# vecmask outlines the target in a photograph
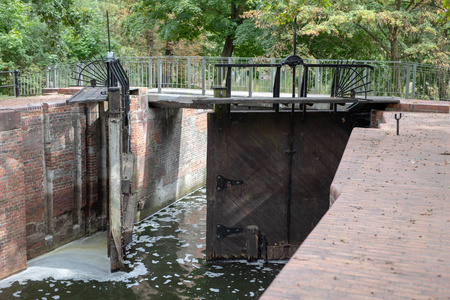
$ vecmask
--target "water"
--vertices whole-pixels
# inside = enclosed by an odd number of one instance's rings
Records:
[[[104,232],[64,246],[52,252],[29,261],[27,270],[0,282],[0,299],[151,299],[257,299],[283,267],[285,262],[269,263],[262,261],[251,263],[244,261],[207,265],[205,259],[206,223],[206,197],[204,188],[198,190],[136,225],[132,242],[126,249],[126,264],[133,270],[129,273],[121,272],[109,273],[109,260],[106,256],[106,236]]]

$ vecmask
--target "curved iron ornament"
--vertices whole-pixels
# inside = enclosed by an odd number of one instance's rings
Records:
[[[369,89],[370,83],[372,82],[368,80],[370,75],[368,70],[372,67],[368,65],[358,65],[353,62],[348,62],[344,63],[339,63],[335,65],[331,89],[331,97],[345,98],[349,98],[353,99],[360,98],[363,94],[363,99],[367,99],[368,92],[374,91]]]
[[[82,65],[76,64],[77,70],[74,71],[75,77],[72,77],[72,79],[76,80],[76,86],[88,86],[97,87],[95,86],[108,87],[108,71],[105,59],[101,58],[99,59],[89,60]]]

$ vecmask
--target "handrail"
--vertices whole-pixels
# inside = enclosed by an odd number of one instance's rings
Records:
[[[245,68],[234,68],[232,76],[233,84],[233,91],[248,92],[248,96],[252,96],[252,92],[273,92],[273,85],[277,66],[284,60],[280,58],[211,57],[187,56],[153,56],[151,57],[121,57],[122,64],[130,80],[130,86],[138,86],[150,88],[159,93],[163,93],[165,89],[187,89],[192,91],[197,90],[202,94],[216,86],[224,86],[225,75],[223,70],[213,66],[217,64],[251,64]],[[425,64],[399,61],[394,62],[384,61],[354,60],[353,64],[366,64],[373,65],[374,69],[367,70],[368,81],[372,81],[370,96],[395,96],[410,99],[450,100],[450,68],[446,66]],[[61,87],[73,86],[77,84],[72,78],[76,68],[75,64],[59,63],[47,67],[37,72],[30,72],[22,70],[20,76],[20,94],[25,96],[41,94],[42,88]],[[309,93],[318,94],[329,94],[326,88],[330,86],[332,78],[331,68],[322,67],[327,64],[346,64],[348,60],[310,59],[303,59],[308,66],[308,81]],[[284,65],[281,69],[281,92],[290,93],[293,85],[292,75]],[[306,69],[299,65],[297,69],[297,78],[301,78],[300,73]],[[296,87],[300,86],[300,82],[295,82]]]
[[[13,75],[13,83],[10,85],[1,85],[0,88],[4,88],[13,87],[14,95],[15,97],[19,97],[20,93],[19,86],[19,71],[17,70],[13,70],[15,71],[0,71],[0,74],[6,74]]]

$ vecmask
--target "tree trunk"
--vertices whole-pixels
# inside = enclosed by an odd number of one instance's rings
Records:
[[[173,54],[173,42],[169,41],[166,41],[165,50],[165,56],[172,56]]]
[[[227,60],[224,58],[232,57],[233,52],[234,48],[234,41],[235,39],[234,32],[227,35],[223,49],[221,55],[222,58],[221,63],[227,63]],[[233,1],[231,4],[231,11],[230,18],[236,20],[238,25],[242,24],[243,20],[241,17],[245,10],[246,1],[243,1],[238,7]],[[226,76],[227,68],[221,68],[224,70],[217,70],[216,78],[215,83],[223,87],[224,83],[224,80]]]
[[[225,42],[222,53],[221,52],[221,57],[231,57],[234,49],[234,43],[233,45],[234,39],[235,38],[231,35],[228,35],[225,41]]]
[[[232,2],[231,5],[231,11],[230,18],[236,20],[238,25],[241,25],[243,21],[242,16],[245,10],[246,1],[241,2],[238,7],[237,5],[236,7],[236,3]],[[234,33],[228,35],[226,38],[222,53],[221,52],[221,57],[231,57],[234,49],[234,42],[235,38]]]
[[[163,65],[163,76],[165,84],[163,84],[163,87],[169,88],[171,87],[172,69],[172,64],[170,63],[166,63],[164,64]],[[173,54],[173,42],[167,41],[166,43],[165,52],[165,56],[172,56]]]
[[[147,43],[149,48],[149,52],[148,52],[150,57],[154,56],[154,41],[153,32],[152,30],[148,30],[147,35]]]
[[[394,26],[394,27],[390,29],[390,35],[391,35],[389,40],[390,42],[390,61],[393,63],[392,68],[392,73],[393,91],[391,92],[394,92],[396,96],[401,97],[403,94],[403,87],[401,82],[400,73],[400,66],[398,62],[399,58],[398,41],[398,30],[399,30],[398,26]]]

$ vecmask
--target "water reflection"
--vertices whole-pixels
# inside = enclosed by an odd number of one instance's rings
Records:
[[[9,279],[0,282],[0,299],[11,299],[15,297],[26,299],[195,299],[231,299],[258,298],[282,268],[284,262],[267,264],[262,261],[251,263],[240,261],[207,265],[205,259],[206,223],[206,208],[205,189],[203,188],[187,196],[136,225],[133,241],[126,249],[126,262],[134,271],[128,274],[122,272],[111,274],[106,271],[99,274],[99,265],[85,266],[80,270],[75,267],[69,270],[36,277],[26,275],[33,267],[45,269],[51,261],[56,261],[54,252],[46,256],[47,262],[41,260],[40,265],[30,261],[28,270]],[[95,260],[95,255],[85,252],[86,259],[78,258],[81,263]],[[97,253],[101,257],[96,260],[104,262],[104,257]],[[75,252],[79,252],[80,247],[75,245]],[[103,249],[100,242],[96,247]],[[69,258],[66,253],[58,251]],[[99,240],[105,238],[100,236]]]

